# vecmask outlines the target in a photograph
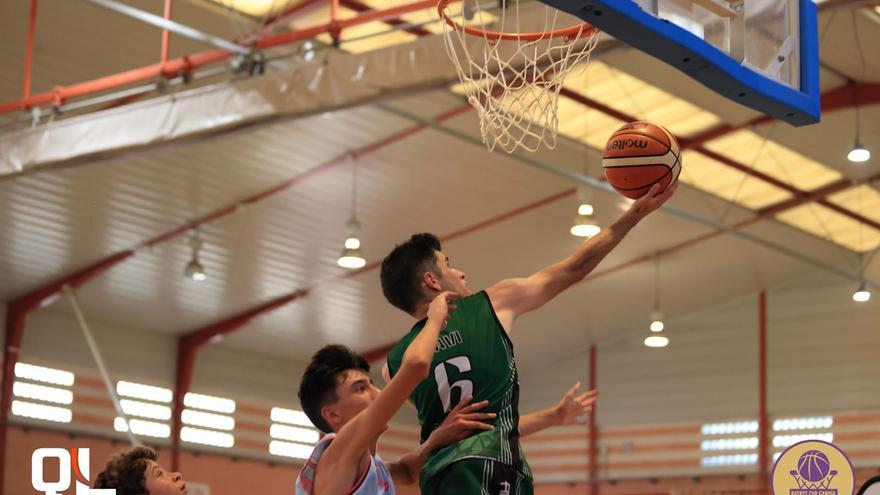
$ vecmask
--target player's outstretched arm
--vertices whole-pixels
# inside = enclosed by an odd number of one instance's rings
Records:
[[[317,495],[337,494],[343,493],[349,488],[357,473],[358,463],[363,454],[385,428],[388,422],[419,383],[427,377],[440,332],[444,326],[449,314],[456,307],[451,303],[459,296],[451,292],[443,292],[432,301],[428,311],[428,320],[423,329],[410,345],[404,355],[400,370],[368,407],[353,418],[338,431],[333,441],[321,457],[315,485]]]
[[[468,396],[452,409],[438,428],[434,430],[426,441],[417,448],[401,457],[397,462],[387,464],[396,485],[408,485],[418,483],[421,470],[429,454],[438,449],[452,444],[469,436],[477,431],[493,430],[493,426],[485,421],[491,420],[496,417],[496,413],[483,413],[479,411],[489,405],[489,401],[483,401],[471,404],[472,397]]]
[[[598,390],[590,390],[579,395],[576,394],[582,383],[578,382],[564,394],[559,403],[550,408],[521,416],[519,424],[519,429],[521,436],[526,436],[554,426],[577,424],[582,424],[586,422],[586,415],[592,410],[598,394]]]
[[[582,244],[570,255],[563,260],[547,267],[526,278],[507,279],[499,282],[486,290],[501,324],[509,332],[515,319],[521,314],[537,309],[566,289],[585,278],[623,239],[636,224],[671,198],[678,186],[677,182],[661,194],[657,194],[658,185],[653,186],[649,192],[635,202],[613,224]]]

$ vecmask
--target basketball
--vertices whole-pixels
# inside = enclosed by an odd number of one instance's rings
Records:
[[[603,154],[603,166],[606,179],[621,194],[632,199],[637,199],[644,195],[655,184],[660,183],[659,192],[663,192],[677,180],[681,169],[680,148],[672,134],[663,127],[647,122],[638,121],[624,125],[610,136]]]
[[[830,469],[830,465],[828,457],[820,451],[816,450],[810,450],[801,455],[798,461],[798,474],[804,479],[811,482],[816,482],[824,479],[828,474]]]

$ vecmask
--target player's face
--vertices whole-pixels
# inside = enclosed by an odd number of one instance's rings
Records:
[[[449,258],[440,251],[434,251],[437,258],[437,265],[440,270],[440,278],[439,282],[441,286],[441,291],[452,291],[457,293],[463,297],[469,296],[472,292],[466,280],[466,276],[465,272],[457,268],[453,268],[450,264]]]
[[[186,486],[180,473],[167,471],[155,461],[149,460],[144,475],[145,487],[149,495],[175,495],[186,494]]]
[[[380,391],[373,383],[369,375],[359,369],[354,369],[348,371],[341,383],[337,385],[336,392],[338,400],[334,406],[336,414],[339,416],[339,425],[333,429],[337,430],[358,414],[367,408],[373,402]]]

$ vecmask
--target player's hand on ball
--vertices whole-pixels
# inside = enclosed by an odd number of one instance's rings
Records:
[[[487,422],[495,419],[496,413],[478,412],[488,406],[489,401],[483,401],[471,403],[473,397],[469,396],[462,399],[449,413],[441,424],[430,436],[426,442],[431,442],[432,448],[438,448],[450,445],[469,436],[478,431],[485,431],[494,429],[493,425]]]
[[[579,395],[576,395],[582,383],[578,382],[570,388],[555,407],[558,423],[559,425],[582,424],[586,422],[586,414],[592,410],[598,394],[598,390],[590,390]]]
[[[669,187],[663,192],[658,194],[659,184],[655,184],[647,193],[635,201],[630,207],[630,211],[640,218],[644,217],[656,210],[673,196],[678,187],[679,183],[677,181]]]
[[[428,312],[428,318],[437,321],[445,322],[449,317],[449,313],[455,310],[456,306],[452,302],[460,296],[457,292],[445,291],[434,298],[429,307]]]

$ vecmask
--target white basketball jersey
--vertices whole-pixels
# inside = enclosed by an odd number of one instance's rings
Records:
[[[395,490],[390,472],[380,457],[376,455],[371,457],[366,469],[358,476],[358,480],[347,490],[346,495],[395,495]],[[297,478],[295,488],[295,495],[312,495],[312,491],[317,467],[320,457],[336,435],[331,433],[322,438],[316,446]]]

